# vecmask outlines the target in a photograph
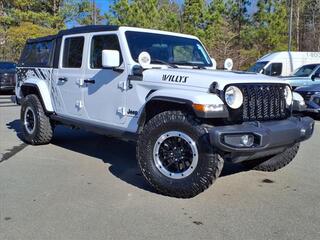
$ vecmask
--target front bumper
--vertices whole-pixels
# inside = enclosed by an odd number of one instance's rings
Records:
[[[209,130],[209,135],[211,144],[225,155],[226,159],[235,162],[239,162],[273,155],[283,151],[288,147],[293,146],[294,144],[308,139],[312,136],[314,128],[314,120],[309,117],[290,117],[289,119],[277,121],[263,122],[248,122],[238,125],[215,127]],[[251,136],[253,140],[252,145],[248,146],[243,145],[241,141],[243,135]]]

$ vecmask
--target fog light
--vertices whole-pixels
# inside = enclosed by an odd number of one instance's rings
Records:
[[[223,138],[223,142],[228,145],[234,147],[241,148],[246,147],[244,148],[256,146],[255,145],[255,144],[259,144],[259,138],[252,134],[225,134]]]
[[[254,136],[252,135],[243,135],[241,138],[241,142],[244,146],[249,147],[251,147],[254,143]]]

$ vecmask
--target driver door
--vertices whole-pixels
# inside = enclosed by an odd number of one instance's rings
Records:
[[[118,37],[115,33],[106,33],[104,34],[100,33],[98,34],[91,34],[90,41],[89,59],[87,69],[86,69],[84,78],[86,83],[84,90],[84,103],[86,112],[89,120],[106,125],[115,126],[122,126],[126,119],[126,90],[125,88],[127,79],[127,75],[125,71]],[[104,69],[102,66],[102,50],[116,50],[120,52],[120,67],[116,69]]]

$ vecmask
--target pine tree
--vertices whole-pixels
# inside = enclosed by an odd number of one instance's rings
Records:
[[[195,35],[201,38],[205,36],[205,30],[204,32],[206,22],[205,21],[206,5],[206,1],[204,0],[186,0],[184,3],[183,8],[183,12],[182,19],[183,29],[182,27],[183,32]]]
[[[254,16],[254,21],[256,30],[254,40],[259,50],[261,55],[269,51],[274,51],[287,50],[288,36],[288,15],[287,8],[285,0],[259,0],[257,5],[258,9],[257,13]]]
[[[119,25],[123,25],[136,27],[153,28],[162,30],[166,30],[178,32],[180,31],[180,10],[178,5],[172,1],[164,0],[159,1],[155,0],[134,0],[130,1],[126,0],[120,0],[114,1],[110,8],[110,12],[106,14],[106,17],[108,24]]]

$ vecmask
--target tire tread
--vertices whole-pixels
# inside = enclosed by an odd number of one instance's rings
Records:
[[[296,144],[293,146],[288,148],[284,151],[281,153],[266,159],[261,159],[244,162],[244,165],[251,169],[261,171],[269,172],[273,172],[278,170],[286,166],[294,159],[298,152],[300,144]]]

